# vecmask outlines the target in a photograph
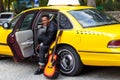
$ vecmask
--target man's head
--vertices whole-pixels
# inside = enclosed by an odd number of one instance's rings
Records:
[[[43,26],[48,26],[50,21],[49,16],[50,15],[42,15],[41,19],[42,21]]]

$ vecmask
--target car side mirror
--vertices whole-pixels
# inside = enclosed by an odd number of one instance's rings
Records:
[[[3,28],[5,29],[9,29],[10,28],[10,24],[8,22],[4,22],[6,23],[3,23]]]

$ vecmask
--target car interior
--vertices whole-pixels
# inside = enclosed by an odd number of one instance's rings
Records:
[[[35,27],[36,32],[35,30],[36,34],[35,43],[35,47],[37,47],[38,43],[38,38],[41,33],[42,35],[42,32],[46,31],[46,27],[42,27],[41,17],[38,22],[36,29]],[[50,21],[54,22],[56,25],[57,27],[57,14],[53,13],[48,13],[50,14],[47,13],[43,13],[47,15],[49,15]],[[39,53],[38,49],[34,51],[37,53],[38,54]]]

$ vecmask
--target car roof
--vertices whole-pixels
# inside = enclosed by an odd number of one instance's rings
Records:
[[[45,6],[47,7],[42,7],[34,8],[23,11],[24,12],[32,10],[36,10],[45,9],[51,9],[55,10],[64,11],[76,10],[85,9],[92,8],[94,7],[86,6]]]

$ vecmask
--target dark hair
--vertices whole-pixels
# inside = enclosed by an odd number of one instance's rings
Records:
[[[46,17],[49,19],[49,15],[42,15],[41,18]]]

